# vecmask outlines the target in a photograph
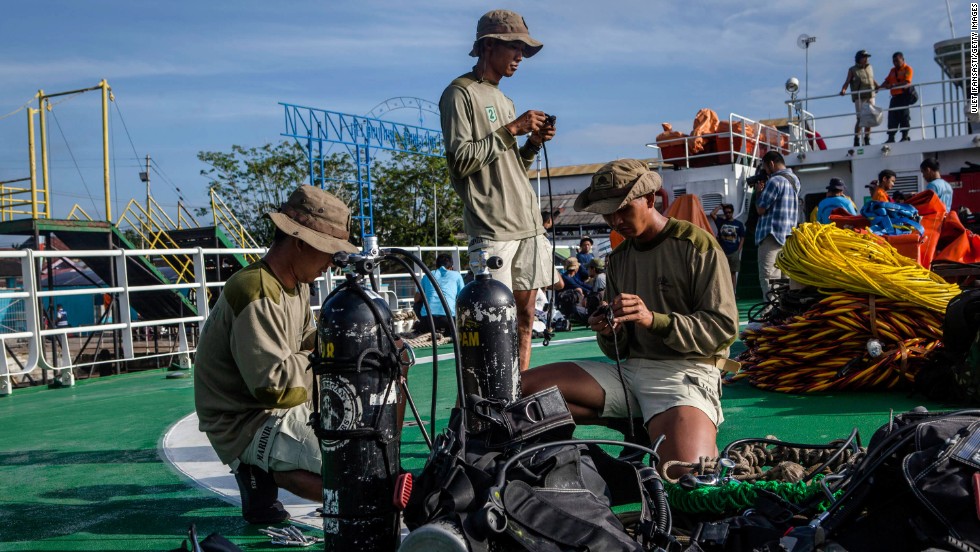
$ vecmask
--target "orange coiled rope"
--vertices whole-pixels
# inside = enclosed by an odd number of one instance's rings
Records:
[[[742,338],[748,349],[738,357],[743,367],[733,379],[746,379],[754,386],[768,390],[791,393],[799,393],[864,389],[889,389],[912,382],[931,352],[941,345],[942,331],[941,314],[918,304],[870,295],[838,293],[828,296],[805,313],[792,317],[781,324],[744,331]],[[880,347],[868,344],[872,340],[878,340]]]

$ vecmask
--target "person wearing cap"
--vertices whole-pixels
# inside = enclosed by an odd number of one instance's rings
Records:
[[[588,236],[583,236],[580,240],[579,250],[575,255],[579,262],[579,278],[585,281],[588,277],[588,264],[594,259],[594,255],[592,252],[594,244],[592,238]]]
[[[889,169],[885,169],[879,172],[877,180],[871,182],[868,186],[871,190],[871,201],[890,202],[889,193],[894,187],[897,177],[896,173]]]
[[[769,151],[762,157],[762,166],[768,176],[766,183],[756,183],[756,212],[760,216],[756,225],[755,240],[758,251],[758,264],[759,278],[763,299],[769,293],[771,281],[783,278],[781,270],[775,266],[775,262],[787,238],[798,221],[800,180],[790,169],[786,167],[784,158],[779,152]]]
[[[903,52],[895,52],[892,57],[893,66],[885,80],[876,90],[883,88],[890,89],[890,99],[888,115],[888,130],[886,143],[894,143],[896,132],[901,131],[902,135],[901,141],[909,141],[910,118],[909,105],[913,104],[910,86],[913,78],[913,69],[906,63]]]
[[[517,116],[514,104],[500,89],[500,81],[515,74],[521,62],[539,52],[544,45],[531,37],[524,19],[516,12],[494,9],[480,18],[470,56],[478,58],[471,71],[453,80],[440,98],[441,124],[451,182],[462,200],[464,229],[468,236],[471,261],[480,253],[501,258],[505,264],[492,275],[513,290],[517,307],[520,370],[529,367],[531,350],[531,328],[534,318],[534,303],[537,289],[552,286],[560,290],[561,280],[554,268],[551,245],[546,238],[536,195],[529,182],[527,171],[544,143],[555,136],[555,126],[546,122],[546,113],[531,109]],[[528,136],[522,146],[517,139]]]
[[[862,49],[855,54],[855,65],[850,67],[840,92],[841,96],[845,95],[849,86],[851,91],[851,98],[854,103],[857,120],[855,126],[854,146],[861,146],[861,123],[860,119],[862,110],[865,104],[874,105],[874,92],[879,86],[874,77],[873,68],[869,63],[870,53]],[[870,145],[870,127],[864,127],[864,145]]]
[[[852,216],[858,213],[856,207],[851,199],[845,195],[845,184],[840,178],[831,178],[827,190],[827,197],[820,201],[817,207],[817,222],[824,224],[830,224],[830,215],[837,209],[842,209]]]
[[[345,203],[329,193],[313,186],[301,185],[276,212],[265,214],[275,226],[274,240],[263,258],[233,274],[227,281],[201,332],[194,368],[195,403],[201,432],[205,432],[220,460],[234,471],[241,492],[243,516],[249,523],[266,524],[282,522],[290,516],[277,499],[279,486],[309,500],[322,501],[321,455],[318,440],[309,424],[312,380],[309,356],[314,347],[315,326],[310,305],[310,284],[332,265],[333,253],[358,251],[349,241],[351,215]]]
[[[740,269],[740,261],[746,233],[744,224],[734,217],[734,204],[720,204],[714,208],[710,214],[710,218],[714,221],[717,229],[717,239],[725,254],[729,267],[732,280],[733,290],[737,285],[737,276]],[[719,209],[723,211],[723,215],[718,214]]]
[[[723,250],[709,233],[687,221],[665,217],[655,209],[656,193],[662,186],[661,178],[640,160],[626,159],[609,162],[592,176],[590,186],[576,198],[574,209],[603,215],[606,223],[626,238],[606,257],[607,283],[604,305],[608,305],[611,319],[601,309],[588,320],[606,357],[622,360],[622,382],[615,363],[585,360],[549,364],[522,373],[522,390],[526,395],[557,384],[577,422],[606,423],[631,415],[642,419],[651,439],[666,436],[658,451],[663,463],[673,460],[696,462],[701,457],[717,457],[717,426],[722,423],[720,365],[725,362],[738,331],[738,312]]]

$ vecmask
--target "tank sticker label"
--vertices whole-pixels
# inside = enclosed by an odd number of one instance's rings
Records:
[[[466,346],[475,347],[480,345],[479,333],[474,331],[466,331],[461,333],[460,338],[460,345],[465,347]]]
[[[345,378],[338,375],[321,378],[321,423],[323,428],[329,430],[348,430],[354,427],[355,423],[362,418],[362,406],[355,387]],[[346,440],[325,440],[320,442],[321,450],[325,452],[332,451],[348,441]]]
[[[323,488],[323,514],[339,514],[339,502],[337,492],[337,490]],[[329,518],[324,518],[325,521]]]
[[[385,404],[394,404],[398,402],[398,395],[396,382],[392,381],[389,384],[386,390],[380,393],[370,395],[369,401],[369,405],[374,406]],[[387,401],[385,399],[387,395]]]

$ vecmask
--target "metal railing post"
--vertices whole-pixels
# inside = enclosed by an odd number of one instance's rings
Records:
[[[202,248],[198,247],[196,252],[193,257],[194,261],[194,276],[197,287],[195,295],[195,306],[199,315],[206,320],[209,316],[209,306],[207,285],[204,254]],[[220,264],[218,267],[220,281]]]
[[[135,358],[132,332],[130,330],[132,322],[130,296],[128,276],[127,258],[124,250],[116,250],[119,254],[113,257],[117,285],[123,288],[123,292],[118,295],[117,302],[120,320],[118,322],[125,324],[128,328],[122,332],[122,337],[123,356],[126,360]]]
[[[0,396],[6,396],[11,394],[12,388],[7,361],[6,348],[4,341],[0,338]]]

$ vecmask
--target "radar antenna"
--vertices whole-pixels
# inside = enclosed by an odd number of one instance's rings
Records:
[[[805,90],[804,94],[805,98],[804,103],[804,109],[808,109],[808,56],[810,44],[814,43],[817,38],[804,33],[799,35],[797,39],[797,46],[800,48],[805,50]]]

